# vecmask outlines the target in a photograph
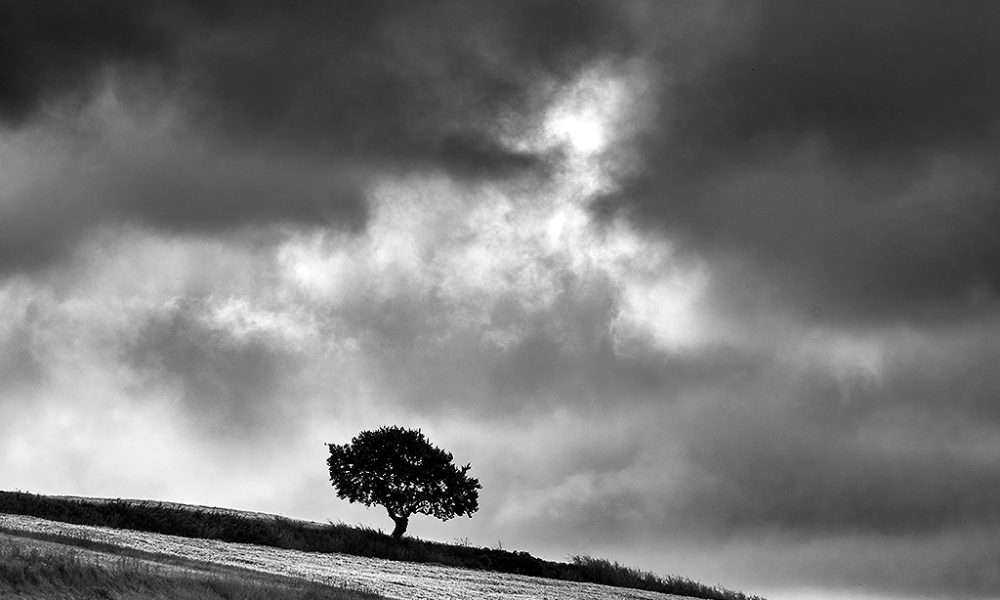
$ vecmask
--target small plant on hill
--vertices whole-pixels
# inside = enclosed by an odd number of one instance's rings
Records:
[[[376,504],[385,507],[395,526],[391,536],[398,541],[405,532],[411,515],[418,513],[433,516],[443,521],[462,515],[472,516],[478,509],[478,490],[482,488],[478,480],[468,475],[470,465],[459,467],[454,464],[452,454],[432,445],[420,431],[393,426],[388,426],[372,431],[362,431],[347,445],[328,444],[330,455],[327,461],[332,484],[341,498],[371,506]]]

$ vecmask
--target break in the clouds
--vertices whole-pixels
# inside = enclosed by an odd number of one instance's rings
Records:
[[[136,3],[105,1],[70,7],[58,2],[8,4],[0,10],[0,437],[2,487],[57,493],[157,497],[380,525],[381,515],[336,500],[324,473],[324,445],[386,423],[417,427],[472,466],[485,487],[475,520],[414,523],[417,535],[530,550],[554,558],[588,552],[779,598],[902,597],[987,598],[999,587],[1000,414],[997,199],[1000,48],[994,40],[1000,12],[986,3],[923,7],[905,3],[402,2]]]

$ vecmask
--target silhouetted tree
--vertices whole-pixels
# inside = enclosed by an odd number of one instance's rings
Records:
[[[405,533],[411,514],[426,514],[445,521],[457,516],[470,516],[478,510],[478,490],[482,488],[478,480],[467,475],[471,465],[459,467],[453,464],[452,454],[432,445],[420,431],[393,426],[386,426],[373,431],[362,431],[347,445],[328,444],[330,455],[327,461],[332,485],[336,488],[338,497],[370,506],[377,504],[386,508],[395,525],[392,535],[397,541]]]

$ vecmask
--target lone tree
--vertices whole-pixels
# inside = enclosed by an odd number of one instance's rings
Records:
[[[377,504],[386,508],[395,525],[391,536],[398,541],[405,532],[411,515],[417,513],[433,516],[443,521],[462,515],[472,516],[478,509],[478,490],[482,488],[478,480],[467,475],[471,465],[459,467],[453,464],[451,454],[431,444],[420,431],[393,426],[386,426],[373,431],[362,431],[347,445],[328,444],[330,455],[327,461],[332,485],[336,488],[338,497],[370,506]]]

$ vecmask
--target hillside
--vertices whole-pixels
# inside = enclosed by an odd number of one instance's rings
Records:
[[[431,580],[464,581],[462,587],[503,577],[504,586],[520,586],[525,577],[536,585],[542,578],[580,585],[602,584],[634,589],[629,598],[665,598],[669,594],[721,600],[750,600],[754,597],[674,576],[664,578],[591,557],[574,557],[572,564],[541,560],[527,553],[435,543],[409,538],[397,543],[386,535],[370,529],[290,520],[276,515],[150,501],[46,496],[16,492],[0,493],[0,522],[0,526],[12,531],[43,533],[86,539],[147,552],[169,547],[169,554],[219,563],[218,556],[231,556],[234,566],[247,566],[267,572],[315,580],[319,573],[333,573],[352,560],[369,559],[352,567],[362,573],[405,573],[407,578],[423,572]],[[286,558],[305,570],[286,572],[278,556]],[[376,577],[374,590],[382,592],[385,581]],[[446,576],[433,569],[451,569]],[[485,591],[466,589],[475,596]],[[566,598],[601,596],[576,596],[570,591]],[[312,557],[307,562],[301,557],[307,553]],[[26,520],[29,515],[39,519]]]
[[[143,552],[83,538],[75,538],[24,530],[10,530],[0,534],[0,598],[7,600],[63,599],[70,600],[383,600],[384,596],[362,591],[330,586],[285,576],[275,575],[249,569],[183,559],[173,556]]]

